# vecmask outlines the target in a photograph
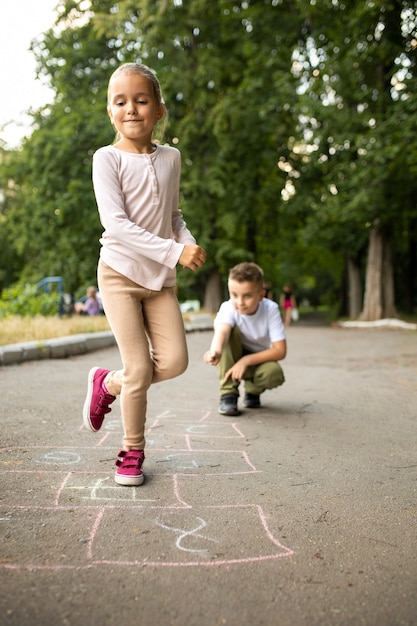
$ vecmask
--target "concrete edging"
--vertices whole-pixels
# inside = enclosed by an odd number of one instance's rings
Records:
[[[12,344],[0,347],[0,366],[13,365],[29,361],[45,359],[56,359],[79,355],[89,352],[110,347],[117,344],[111,330],[91,333],[72,335],[45,340],[33,341]],[[189,316],[189,321],[184,322],[186,332],[202,330],[212,330],[213,326],[213,319],[211,315],[199,315]]]
[[[73,335],[39,341],[32,341],[12,344],[0,347],[0,365],[7,365],[18,364],[27,361],[45,359],[55,359],[78,355],[95,350],[112,346],[116,343],[112,331],[104,331],[95,333]]]

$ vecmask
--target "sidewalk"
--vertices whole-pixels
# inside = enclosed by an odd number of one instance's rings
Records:
[[[120,367],[118,351],[114,346],[57,359],[31,360],[0,369],[2,416],[0,483],[0,625],[11,626],[72,626],[87,624],[135,626],[417,626],[417,427],[417,332],[399,329],[353,329],[294,325],[288,329],[288,358],[283,362],[286,384],[262,395],[263,408],[231,418],[219,415],[216,371],[201,359],[211,340],[211,331],[188,332],[190,366],[183,376],[150,388],[144,485],[138,488],[122,488],[113,483],[114,463],[122,438],[119,400],[115,402],[99,434],[84,429],[81,414],[88,370],[93,366]]]

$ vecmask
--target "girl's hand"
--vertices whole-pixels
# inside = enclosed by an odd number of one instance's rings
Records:
[[[207,254],[205,250],[197,245],[191,244],[193,245],[185,245],[182,253],[179,258],[179,264],[181,264],[183,268],[188,269],[195,271],[203,265],[206,260]]]

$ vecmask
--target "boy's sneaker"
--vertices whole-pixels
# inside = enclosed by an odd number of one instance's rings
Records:
[[[117,398],[110,394],[103,389],[104,380],[109,372],[109,370],[95,367],[89,371],[88,378],[88,385],[86,397],[83,409],[83,417],[84,425],[93,432],[97,432],[101,428],[105,415],[112,410],[108,407]]]
[[[260,402],[260,398],[259,394],[254,394],[246,392],[245,393],[245,394],[243,402],[244,406],[247,408],[253,409],[260,408],[261,404]]]
[[[237,407],[238,401],[238,395],[232,393],[230,394],[226,394],[220,397],[219,413],[223,415],[227,415],[232,416],[241,414]]]
[[[116,462],[117,469],[115,475],[115,482],[120,485],[131,486],[140,486],[144,481],[144,476],[141,468],[145,458],[144,451],[142,450],[131,450],[129,451],[123,450],[119,452]]]

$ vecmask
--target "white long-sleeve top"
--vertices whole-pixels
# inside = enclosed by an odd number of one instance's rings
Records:
[[[195,239],[189,231],[178,207],[181,164],[180,152],[174,147],[158,145],[152,154],[137,154],[120,150],[112,145],[99,148],[93,156],[92,180],[100,218],[104,231],[100,240],[101,245],[100,256],[104,262],[118,272],[140,285],[153,290],[174,286],[176,281],[176,266],[185,244],[196,244]]]

